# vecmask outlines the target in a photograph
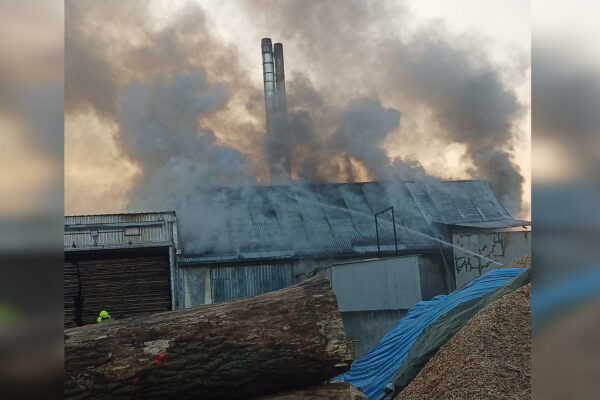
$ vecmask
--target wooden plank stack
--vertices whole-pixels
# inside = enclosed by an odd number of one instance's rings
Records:
[[[66,261],[64,264],[64,324],[65,329],[77,326],[77,304],[80,293],[79,292],[79,281],[77,269],[77,265]]]
[[[95,324],[100,311],[107,310],[113,318],[121,319],[136,316],[142,314],[171,310],[170,266],[167,256],[152,257],[88,260],[64,263],[64,307],[65,329],[81,325]]]
[[[169,263],[167,257],[145,257],[143,258],[131,258],[85,261],[78,262],[81,282],[82,310],[82,321],[84,325],[95,323],[100,311],[107,310],[113,318],[122,319],[138,315],[142,313],[150,313],[171,310]]]

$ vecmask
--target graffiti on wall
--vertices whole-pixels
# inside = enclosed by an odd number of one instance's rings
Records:
[[[459,250],[455,250],[454,255],[454,262],[456,270],[456,274],[463,272],[476,272],[479,276],[486,270],[493,266],[491,261],[486,259],[497,261],[503,260],[505,253],[505,248],[504,233],[498,231],[497,233],[477,234],[457,234],[453,236],[454,245],[481,255],[484,258],[465,252]]]
[[[500,232],[474,232],[470,233],[462,232],[453,232],[453,244],[457,247],[454,251],[454,263],[456,283],[457,287],[459,287],[483,274],[484,274],[497,267],[490,259],[502,264],[509,262],[524,255],[531,253],[530,238],[530,231],[504,231]],[[479,253],[482,257],[475,255]]]

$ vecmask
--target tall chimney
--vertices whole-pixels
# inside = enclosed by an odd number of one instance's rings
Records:
[[[271,184],[276,184],[289,181],[290,171],[290,158],[287,147],[283,146],[286,132],[287,120],[285,86],[283,64],[283,52],[281,42],[275,45],[275,55],[273,52],[272,43],[270,38],[263,38],[261,41],[263,65],[265,103],[267,132],[267,147],[269,167],[269,172]]]
[[[273,124],[272,122],[273,114],[276,112],[277,108],[275,93],[275,89],[274,70],[272,48],[272,43],[270,38],[263,38],[261,41],[263,68],[264,89],[267,131],[267,135],[272,135]]]
[[[274,46],[273,54],[275,73],[275,83],[276,97],[277,111],[283,113],[287,113],[286,99],[285,80],[284,68],[283,47],[281,43],[275,43]]]

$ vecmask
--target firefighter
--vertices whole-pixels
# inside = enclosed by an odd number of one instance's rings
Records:
[[[99,323],[107,319],[110,319],[111,317],[109,313],[107,311],[103,310],[99,313],[99,315],[97,319],[97,323]]]

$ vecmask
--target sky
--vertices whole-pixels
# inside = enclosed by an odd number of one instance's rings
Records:
[[[266,137],[260,40],[267,36],[284,45],[289,114],[285,140],[276,145],[292,156],[292,179],[313,182],[336,182],[390,179],[486,179],[506,207],[517,217],[529,217],[531,160],[530,97],[530,3],[525,1],[265,1],[97,2],[84,0],[65,2],[65,214],[79,214],[176,209],[208,186],[268,184],[268,159],[275,145]]]

